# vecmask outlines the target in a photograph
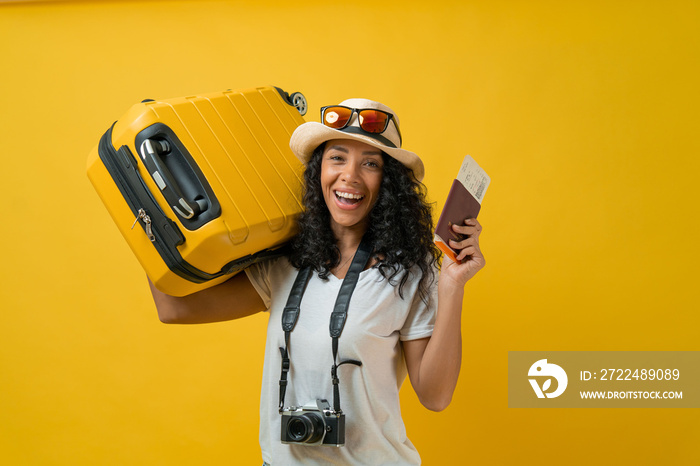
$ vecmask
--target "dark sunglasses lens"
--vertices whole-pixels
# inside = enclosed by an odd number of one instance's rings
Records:
[[[350,119],[352,115],[352,109],[347,108],[343,107],[330,107],[325,109],[323,115],[323,124],[329,127],[337,129],[342,128],[347,124]]]
[[[389,117],[389,115],[383,112],[375,110],[362,110],[359,114],[360,127],[364,130],[370,133],[381,133],[386,129]]]

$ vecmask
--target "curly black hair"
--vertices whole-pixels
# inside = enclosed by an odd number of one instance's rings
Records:
[[[433,242],[433,224],[430,206],[426,199],[426,187],[416,180],[411,170],[392,157],[382,152],[384,164],[379,196],[368,217],[368,229],[364,236],[372,243],[374,256],[377,262],[374,266],[391,285],[398,285],[399,295],[403,299],[403,288],[415,266],[421,273],[418,289],[420,298],[427,303],[429,296],[428,290],[435,279],[434,265],[439,265],[440,252]],[[298,219],[299,233],[292,239],[289,260],[295,268],[312,267],[323,280],[328,279],[330,271],[340,263],[340,252],[330,226],[331,217],[323,196],[320,179],[324,143],[313,152],[304,173],[305,183],[303,198],[304,210]]]

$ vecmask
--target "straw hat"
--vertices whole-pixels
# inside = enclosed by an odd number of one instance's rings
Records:
[[[305,164],[308,162],[314,150],[323,143],[335,139],[350,139],[359,141],[377,148],[399,161],[412,170],[416,180],[421,181],[424,176],[424,167],[420,158],[414,153],[401,148],[401,138],[397,125],[399,124],[397,115],[388,107],[378,102],[365,99],[350,99],[342,102],[338,105],[360,109],[378,109],[395,115],[390,121],[387,128],[383,133],[377,134],[365,132],[360,128],[358,116],[355,111],[350,122],[344,129],[334,129],[317,122],[308,122],[301,125],[295,130],[290,139],[290,146],[295,155]]]

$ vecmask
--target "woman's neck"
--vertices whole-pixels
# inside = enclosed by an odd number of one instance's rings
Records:
[[[360,243],[366,231],[366,224],[358,224],[351,226],[343,226],[337,224],[331,220],[331,227],[338,247],[341,251],[352,250],[354,255],[354,250],[356,250]]]
[[[357,225],[349,227],[340,226],[332,223],[331,227],[334,233],[336,240],[336,244],[340,253],[339,263],[331,272],[337,277],[342,279],[344,277],[364,235],[366,229],[366,225]]]

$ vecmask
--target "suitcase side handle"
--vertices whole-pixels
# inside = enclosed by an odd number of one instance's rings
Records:
[[[175,212],[184,219],[190,219],[207,210],[208,204],[205,199],[205,193],[203,187],[191,182],[191,177],[186,177],[183,181],[190,182],[189,190],[191,199],[187,199],[180,186],[166,164],[162,162],[162,157],[170,153],[170,146],[166,140],[145,139],[141,145],[139,151],[146,167],[151,173],[152,177]]]
[[[155,123],[139,132],[134,142],[136,150],[143,161],[143,165],[150,175],[173,212],[184,228],[191,231],[198,229],[221,214],[221,208],[217,198],[203,173],[187,149],[171,129],[163,123]]]

